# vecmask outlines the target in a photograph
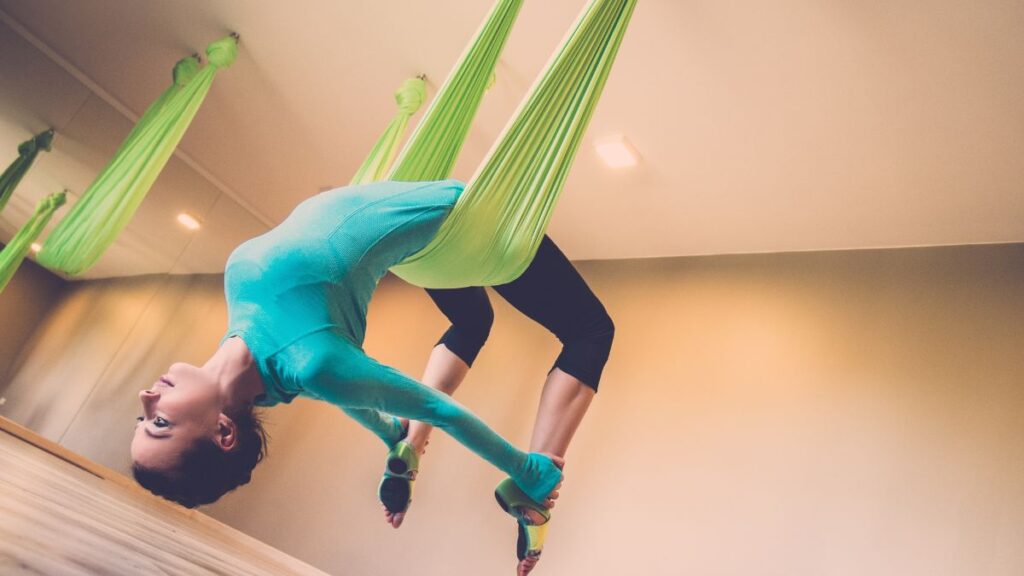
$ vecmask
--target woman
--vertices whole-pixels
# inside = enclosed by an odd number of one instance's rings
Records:
[[[562,350],[545,380],[529,450],[564,457],[573,436],[595,395],[613,340],[614,326],[603,305],[558,247],[545,235],[532,262],[523,274],[511,283],[494,287],[495,291],[518,310],[551,331],[563,344]],[[422,379],[423,383],[450,395],[459,387],[488,337],[493,320],[493,312],[485,290],[481,286],[449,290],[426,290],[451,324],[432,351]],[[410,424],[408,436],[402,443],[408,445],[406,452],[415,455],[404,474],[394,474],[386,467],[380,493],[386,519],[395,529],[401,525],[410,502],[411,484],[417,472],[418,460],[428,442],[432,426],[415,420]],[[545,526],[549,517],[545,510],[528,505],[514,511],[520,520],[518,549],[520,575],[527,573],[536,565],[544,539],[535,527]],[[404,451],[397,445],[389,456],[389,464]]]
[[[330,190],[302,202],[280,226],[239,246],[230,256],[224,274],[230,326],[219,348],[202,367],[177,363],[150,389],[139,393],[144,412],[132,441],[133,472],[137,481],[152,492],[190,507],[208,503],[250,480],[252,469],[264,455],[265,436],[252,411],[253,406],[271,406],[303,395],[336,404],[393,448],[406,433],[397,416],[439,427],[510,476],[509,484],[537,506],[552,506],[562,478],[560,456],[520,452],[450,397],[371,359],[362,350],[367,306],[376,285],[388,269],[427,245],[465,187],[457,180],[436,182],[388,182]]]

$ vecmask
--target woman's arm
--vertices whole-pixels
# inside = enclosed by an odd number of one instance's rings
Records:
[[[328,357],[321,357],[302,386],[320,398],[346,409],[369,410],[425,422],[442,429],[465,446],[512,477],[520,487],[537,502],[542,502],[561,479],[561,472],[549,458],[540,454],[523,452],[514,447],[466,408],[448,396],[422,384],[394,369],[376,362],[354,347],[334,347]]]
[[[380,438],[389,448],[398,442],[404,435],[404,430],[398,418],[372,409],[341,406],[342,410],[360,424]]]

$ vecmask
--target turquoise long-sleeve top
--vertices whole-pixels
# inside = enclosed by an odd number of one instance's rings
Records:
[[[363,350],[367,308],[377,284],[388,269],[422,248],[431,240],[465,186],[456,179],[436,182],[383,182],[325,191],[300,203],[279,226],[238,246],[230,256],[224,274],[230,326],[224,338],[241,337],[256,361],[266,389],[254,402],[261,407],[290,402],[299,395],[334,403],[391,446],[401,438],[402,430],[397,417],[419,420],[440,428],[506,473],[535,501],[542,502],[561,478],[561,473],[548,457],[516,449],[455,400],[367,356]]]

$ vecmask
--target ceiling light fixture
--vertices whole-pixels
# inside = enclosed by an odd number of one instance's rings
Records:
[[[178,222],[190,230],[196,230],[200,228],[200,224],[198,220],[192,216],[187,213],[180,213],[177,218]]]
[[[595,149],[607,166],[614,169],[626,168],[635,166],[639,162],[639,157],[635,149],[625,138],[623,135],[616,135],[599,140],[595,144]]]

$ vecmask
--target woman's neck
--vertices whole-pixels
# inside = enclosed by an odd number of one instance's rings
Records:
[[[265,392],[265,387],[259,372],[257,364],[245,342],[241,338],[232,337],[227,339],[215,353],[203,366],[203,370],[208,372],[217,382],[224,407],[229,410],[242,408],[252,403],[257,396]]]

